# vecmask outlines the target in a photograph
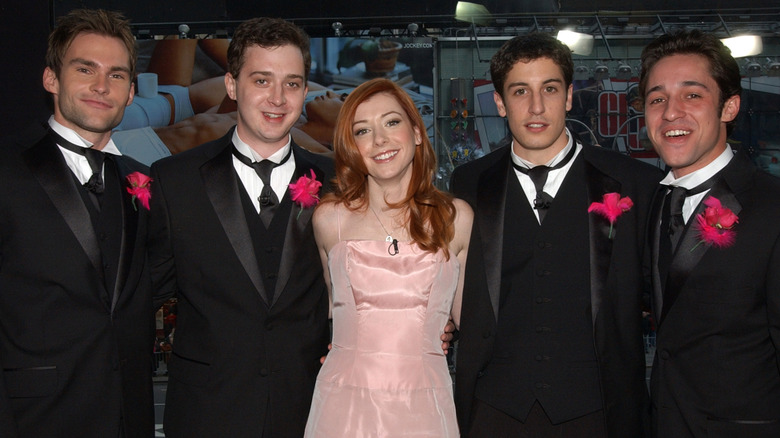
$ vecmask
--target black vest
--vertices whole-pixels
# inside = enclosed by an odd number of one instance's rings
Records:
[[[476,397],[521,421],[525,420],[534,402],[538,401],[554,424],[600,410],[602,406],[591,318],[588,203],[583,159],[580,155],[571,167],[541,226],[539,224],[513,171],[509,175],[505,216],[501,287],[497,328],[492,357],[477,385]]]
[[[80,194],[89,212],[95,234],[97,238],[102,260],[102,277],[107,293],[102,297],[110,308],[117,277],[124,224],[122,203],[124,196],[131,196],[125,192],[119,174],[118,168],[112,157],[107,155],[103,171],[105,186],[104,192],[98,196],[100,208],[96,208],[92,195],[74,178]]]
[[[267,303],[270,307],[274,300],[275,290],[284,242],[292,205],[288,189],[276,208],[273,218],[267,230],[261,219],[241,181],[239,181],[242,203],[256,256],[269,302]]]

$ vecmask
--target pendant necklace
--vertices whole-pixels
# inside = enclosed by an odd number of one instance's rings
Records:
[[[398,248],[398,240],[392,237],[391,235],[384,226],[381,221],[378,215],[373,208],[369,204],[369,208],[372,212],[385,233],[387,234],[385,241],[391,243],[388,247],[388,253],[392,256],[397,255],[399,251]]]

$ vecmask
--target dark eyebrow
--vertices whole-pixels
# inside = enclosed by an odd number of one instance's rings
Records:
[[[270,71],[253,71],[249,73],[248,72],[248,76],[252,76],[259,75],[265,77],[273,77],[274,73]],[[285,80],[296,79],[303,81],[303,76],[298,74],[289,74],[284,77]]]
[[[553,83],[559,84],[563,84],[563,80],[561,79],[555,78],[551,78],[546,80],[541,84],[545,85]],[[509,88],[517,86],[528,86],[530,85],[526,82],[515,82],[507,84],[507,88]]]
[[[93,68],[98,68],[98,64],[93,61],[81,58],[74,58],[68,63],[72,65],[74,64],[78,64]],[[124,72],[128,74],[130,73],[130,68],[123,66],[113,66],[108,70],[111,72],[115,72],[119,71]]]
[[[693,87],[702,88],[708,91],[708,87],[704,84],[700,82],[692,80],[687,80],[689,81],[684,81],[680,84],[685,87]],[[666,88],[662,85],[656,85],[646,91],[645,96],[646,96],[653,92],[660,91],[658,92],[662,91]]]

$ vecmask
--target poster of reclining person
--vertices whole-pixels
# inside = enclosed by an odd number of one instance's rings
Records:
[[[139,57],[135,100],[126,110],[123,120],[111,136],[122,152],[148,165],[161,158],[187,150],[222,136],[236,124],[236,104],[226,94],[224,79],[227,69],[227,50],[230,39],[169,39],[137,41]],[[331,154],[333,130],[338,113],[348,93],[362,82],[378,77],[389,78],[402,85],[412,97],[425,120],[429,136],[433,137],[433,44],[431,38],[313,38],[311,42],[312,64],[303,112],[291,132],[294,142],[315,153]]]

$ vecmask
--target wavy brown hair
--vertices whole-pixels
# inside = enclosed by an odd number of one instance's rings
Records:
[[[412,240],[425,251],[434,253],[441,249],[449,259],[448,243],[454,238],[454,220],[456,211],[450,195],[436,188],[432,183],[436,166],[436,156],[426,132],[426,128],[422,119],[412,100],[406,92],[392,81],[384,79],[375,79],[364,83],[351,92],[346,99],[338,117],[334,133],[335,169],[335,177],[333,181],[333,192],[326,196],[322,201],[342,203],[352,211],[365,211],[368,207],[367,193],[368,185],[368,171],[355,141],[352,126],[358,106],[373,96],[382,93],[390,95],[400,104],[413,126],[420,130],[423,143],[417,147],[412,163],[412,176],[406,195],[402,200],[396,203],[387,203],[392,208],[402,208],[408,219],[408,231]]]
[[[227,54],[228,70],[234,78],[238,78],[245,61],[245,53],[251,46],[257,46],[268,49],[287,45],[291,45],[300,49],[304,62],[304,83],[308,80],[311,64],[310,41],[308,36],[301,28],[290,22],[279,18],[259,17],[242,22],[236,29],[229,45]]]
[[[730,49],[724,45],[717,36],[697,30],[660,35],[643,49],[641,56],[641,70],[638,88],[640,97],[644,104],[647,91],[647,83],[653,67],[663,58],[674,55],[698,55],[704,57],[709,65],[709,74],[716,82],[720,91],[718,112],[722,112],[725,102],[733,96],[741,94],[742,90],[740,68],[736,60],[732,57]],[[736,123],[736,119],[726,123],[728,134],[732,132]]]
[[[95,34],[119,39],[127,50],[129,58],[128,62],[130,77],[134,78],[136,64],[137,52],[133,35],[128,21],[121,13],[99,9],[75,9],[58,19],[56,26],[48,38],[48,46],[45,60],[46,64],[58,77],[61,73],[62,63],[68,49],[75,38],[81,34]]]

